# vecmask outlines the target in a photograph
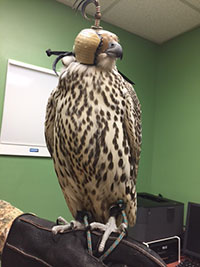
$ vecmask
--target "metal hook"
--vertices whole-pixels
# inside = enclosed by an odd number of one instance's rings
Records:
[[[77,11],[81,6],[81,12],[84,17],[84,18],[88,19],[88,18],[85,11],[86,11],[87,6],[92,3],[96,6],[96,12],[94,18],[95,16],[95,23],[94,27],[96,28],[100,28],[100,24],[101,16],[99,0],[81,0],[80,3],[79,0],[76,0],[74,3],[73,8],[75,8]],[[78,2],[79,3],[76,8],[75,7]]]

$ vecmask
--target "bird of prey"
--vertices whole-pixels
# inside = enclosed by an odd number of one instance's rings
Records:
[[[109,221],[111,207],[121,200],[125,203],[125,212],[130,226],[134,226],[136,219],[136,181],[141,148],[141,107],[137,96],[131,84],[121,76],[116,67],[116,58],[122,58],[122,48],[116,35],[103,29],[94,27],[93,29],[83,29],[75,39],[73,54],[62,59],[64,67],[60,75],[58,86],[54,89],[49,98],[46,112],[45,135],[47,147],[53,159],[56,174],[67,204],[75,220],[80,211],[86,211],[90,213],[94,222],[105,224]],[[120,215],[116,223],[114,218],[114,229],[121,224]],[[63,231],[62,226],[56,226],[55,232]],[[105,229],[112,223],[107,223]]]

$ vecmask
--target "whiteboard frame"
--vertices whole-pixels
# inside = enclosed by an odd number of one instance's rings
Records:
[[[34,144],[36,145],[30,145],[18,144],[7,142],[2,141],[2,133],[4,122],[5,106],[7,79],[6,77],[5,94],[4,99],[4,103],[2,119],[1,125],[0,146],[0,155],[11,155],[22,156],[43,157],[50,157],[50,155],[46,146],[40,145]],[[25,63],[17,61],[12,59],[8,59],[7,72],[7,76],[8,74],[8,70],[10,65],[13,65],[17,66],[36,71],[56,76],[56,75],[53,70]],[[52,91],[54,87],[49,89]]]

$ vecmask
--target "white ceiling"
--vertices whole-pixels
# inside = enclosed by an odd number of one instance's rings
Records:
[[[199,26],[200,26],[200,0],[99,0],[101,6],[102,20],[122,28],[123,29],[159,44],[163,43],[181,34]],[[75,0],[55,0],[71,7],[74,4]],[[86,12],[94,15],[95,9],[93,5],[88,5]]]

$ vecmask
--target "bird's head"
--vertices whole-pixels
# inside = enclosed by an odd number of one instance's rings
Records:
[[[78,35],[75,40],[74,47],[74,53],[77,61],[83,64],[90,65],[94,65],[105,70],[110,71],[115,67],[116,59],[118,58],[122,59],[123,51],[117,36],[111,32],[100,29],[96,30],[97,29],[83,29]]]

